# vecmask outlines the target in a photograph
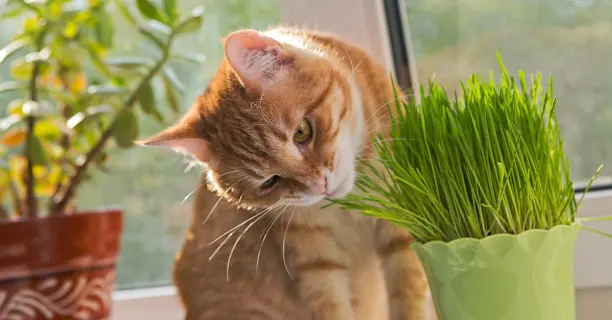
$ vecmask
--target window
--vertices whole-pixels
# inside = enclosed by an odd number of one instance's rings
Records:
[[[472,72],[479,72],[488,77],[488,70],[499,70],[495,53],[498,49],[507,68],[512,72],[521,68],[528,72],[541,72],[545,81],[549,74],[553,76],[555,93],[558,98],[557,110],[566,150],[570,158],[573,179],[579,188],[589,181],[600,164],[606,164],[597,182],[600,186],[612,183],[612,109],[610,105],[612,93],[609,89],[612,85],[612,62],[609,58],[612,54],[612,9],[610,1],[588,0],[520,0],[514,1],[492,0],[404,0],[418,80],[423,85],[432,76],[449,90],[456,90],[460,81],[466,79]]]

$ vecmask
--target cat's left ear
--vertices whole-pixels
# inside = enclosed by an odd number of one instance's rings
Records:
[[[292,61],[291,56],[280,42],[262,33],[255,30],[241,30],[230,34],[224,41],[225,55],[232,68],[240,79],[243,84],[247,89],[260,90],[277,77]]]
[[[208,164],[211,160],[210,150],[208,142],[202,138],[193,135],[193,129],[180,126],[175,126],[167,129],[145,140],[137,141],[135,143],[142,146],[153,147],[162,147],[171,149],[177,152],[190,154],[199,161]]]

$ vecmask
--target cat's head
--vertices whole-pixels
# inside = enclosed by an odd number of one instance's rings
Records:
[[[276,204],[300,206],[309,206],[327,198],[343,197],[352,190],[355,178],[355,158],[364,139],[364,121],[355,81],[350,71],[340,67],[336,60],[320,50],[305,47],[307,43],[287,40],[282,36],[250,30],[233,32],[224,40],[225,58],[218,72],[202,95],[198,98],[189,112],[175,125],[141,143],[150,146],[162,146],[188,153],[208,167],[207,175],[210,183],[223,196],[247,206],[266,207]]]

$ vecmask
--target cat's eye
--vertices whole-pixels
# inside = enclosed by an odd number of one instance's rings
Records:
[[[313,133],[312,126],[309,120],[307,119],[303,119],[297,129],[293,137],[294,142],[299,144],[303,144],[307,142],[311,139]]]
[[[261,185],[261,189],[264,190],[270,189],[273,187],[280,181],[281,177],[277,175],[275,175],[273,176],[267,180]]]

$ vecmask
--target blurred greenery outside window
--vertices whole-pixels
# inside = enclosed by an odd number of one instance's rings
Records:
[[[125,150],[112,150],[109,155],[108,173],[93,171],[94,177],[80,189],[77,201],[80,210],[109,206],[121,207],[126,213],[126,222],[117,277],[117,289],[150,287],[170,284],[172,266],[175,254],[179,249],[191,218],[192,205],[190,199],[183,203],[184,198],[201,182],[199,169],[184,170],[188,167],[178,156],[161,150],[133,148]],[[205,6],[204,23],[200,32],[178,39],[174,49],[205,56],[206,60],[199,66],[194,67],[193,63],[171,63],[186,89],[181,101],[182,112],[188,110],[196,96],[202,92],[213,75],[223,54],[221,39],[233,30],[250,27],[262,29],[280,22],[280,9],[278,0],[182,0],[177,2],[180,11],[186,12],[200,5]],[[123,20],[117,9],[111,2],[108,7],[112,9],[116,32],[114,39],[116,49],[108,55],[149,55],[146,42],[128,22]],[[140,121],[142,138],[150,135],[177,120],[177,116],[169,113],[165,115],[166,123],[161,125],[148,117],[141,117]],[[0,48],[8,43],[24,21],[17,19],[0,21]],[[0,96],[0,118],[6,115],[9,102],[22,96],[10,93]],[[10,79],[10,60],[0,65],[0,82]],[[11,60],[21,58],[17,54]],[[124,0],[131,4],[136,1]]]
[[[499,50],[506,66],[512,73],[522,67],[527,73],[541,72],[543,77],[553,76],[554,91],[557,98],[557,111],[565,144],[565,150],[570,158],[571,168],[576,187],[584,186],[601,163],[605,166],[596,183],[612,184],[612,89],[612,16],[612,1],[607,0],[405,0],[407,16],[420,84],[425,84],[432,76],[449,91],[458,90],[460,82],[474,72],[480,72],[487,78],[489,70],[498,70],[495,51]]]

